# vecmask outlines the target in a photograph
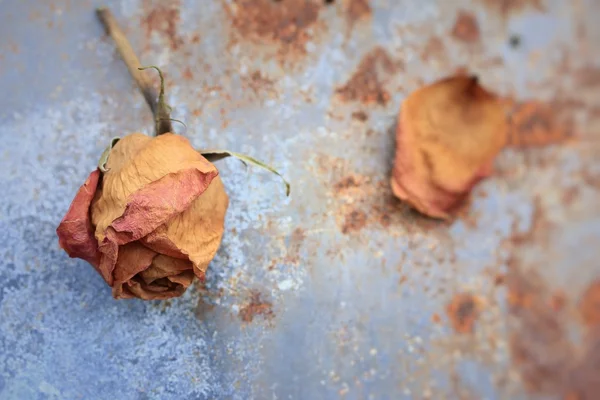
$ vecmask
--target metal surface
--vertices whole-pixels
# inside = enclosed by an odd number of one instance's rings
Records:
[[[585,391],[597,385],[599,352],[594,345],[594,310],[582,311],[600,273],[600,183],[599,101],[600,29],[595,19],[600,9],[598,1],[372,0],[370,13],[353,0],[309,7],[298,1],[181,2],[123,1],[5,1],[0,1],[0,143],[2,196],[0,215],[0,399],[94,399],[335,398],[360,399],[441,398],[490,399],[534,397],[587,398]],[[227,148],[256,156],[276,166],[292,183],[292,196],[287,199],[277,178],[231,160],[218,163],[231,200],[223,243],[209,270],[206,290],[197,285],[180,298],[169,302],[115,301],[99,275],[83,261],[70,259],[58,247],[55,229],[75,193],[112,137],[136,131],[152,132],[152,116],[92,11],[101,4],[112,7],[144,63],[161,65],[167,74],[169,101],[177,118],[187,122],[186,134],[197,147]],[[576,121],[577,141],[545,148],[508,149],[497,159],[497,174],[477,187],[468,209],[451,223],[436,223],[416,215],[391,198],[388,182],[394,148],[393,127],[401,100],[420,85],[454,72],[460,66],[478,74],[487,87],[503,95],[559,102]],[[470,43],[451,34],[459,10],[470,10],[480,24],[478,39]],[[369,55],[376,54],[375,73],[382,85],[375,91],[350,79]]]

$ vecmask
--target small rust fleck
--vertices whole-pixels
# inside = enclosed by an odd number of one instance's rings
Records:
[[[434,313],[431,318],[432,323],[439,324],[441,323],[441,318],[439,314],[438,313]]]
[[[359,64],[354,74],[346,84],[335,91],[344,102],[359,101],[366,104],[371,104],[376,103],[382,105],[386,105],[390,98],[390,94],[384,87],[384,83],[386,79],[400,68],[400,64],[394,61],[386,51],[382,47],[377,47],[366,55]]]
[[[145,29],[147,38],[149,38],[154,31],[162,35],[169,41],[171,49],[176,50],[180,47],[183,42],[177,31],[177,26],[180,20],[180,12],[178,2],[174,2],[171,4],[158,4],[151,8],[149,12],[142,18],[141,25]],[[148,7],[148,0],[144,4]]]
[[[195,33],[191,38],[190,42],[193,44],[197,44],[200,43],[201,38],[199,34],[197,33]]]
[[[600,68],[590,66],[583,68],[576,71],[572,74],[576,81],[577,86],[584,88],[596,88],[600,86]]]
[[[352,113],[352,118],[359,121],[363,122],[368,120],[368,116],[365,112],[361,110],[362,111],[356,111]]]
[[[345,177],[333,185],[336,192],[342,191],[349,188],[354,188],[359,186],[359,182],[358,182],[356,177],[352,175],[348,175],[350,176]]]
[[[550,301],[550,306],[554,312],[558,312],[563,310],[566,304],[567,299],[563,291],[558,291],[551,296]]]
[[[505,275],[501,274],[497,274],[494,278],[494,284],[495,286],[499,286],[505,283]]]
[[[446,311],[453,329],[458,333],[462,334],[466,334],[474,332],[475,324],[480,314],[482,303],[480,299],[472,294],[468,293],[460,293],[455,295],[446,308]]]
[[[367,216],[363,211],[359,210],[354,210],[346,215],[342,229],[342,233],[345,234],[358,231],[362,229],[366,225],[367,221]]]
[[[192,80],[193,78],[193,74],[189,66],[187,68],[186,66],[182,74],[183,79],[188,80]]]
[[[421,60],[424,62],[429,62],[433,60],[437,60],[443,62],[447,60],[447,56],[445,47],[443,41],[438,37],[432,36],[428,41],[422,49],[421,54]]]
[[[565,142],[573,137],[572,124],[568,121],[560,121],[557,117],[561,110],[544,103],[537,101],[528,101],[514,104],[508,120],[509,127],[508,136],[508,145],[519,148],[530,147],[543,146]]]
[[[452,36],[458,40],[467,43],[474,43],[480,40],[480,32],[479,25],[475,17],[472,13],[462,10],[458,14],[455,24],[452,30]]]
[[[244,322],[249,323],[253,321],[254,317],[261,315],[266,319],[272,319],[274,315],[272,308],[272,303],[263,301],[261,299],[261,294],[258,292],[252,292],[250,297],[250,301],[247,305],[240,309],[239,314],[240,319]]]
[[[344,0],[344,6],[346,15],[346,19],[348,23],[351,27],[360,20],[367,17],[371,15],[372,11],[371,7],[368,0]]]
[[[302,228],[296,228],[292,233],[287,251],[287,255],[285,259],[286,263],[298,264],[301,258],[300,253],[303,243],[306,238],[306,234]]]
[[[194,311],[196,318],[201,319],[201,320],[205,318],[207,314],[214,310],[215,306],[212,304],[208,303],[201,298],[200,298]]]
[[[579,311],[585,325],[589,327],[600,327],[600,280],[596,280],[587,288],[582,297],[579,304]]]
[[[543,11],[544,9],[542,2],[542,0],[479,0],[483,3],[489,8],[494,11],[499,13],[501,16],[506,17],[510,14],[516,13],[522,11],[526,9],[533,9],[537,11]]]

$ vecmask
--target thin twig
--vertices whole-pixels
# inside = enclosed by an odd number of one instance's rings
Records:
[[[155,133],[157,135],[173,131],[172,125],[170,119],[164,117],[164,110],[160,110],[164,105],[157,102],[158,95],[151,82],[144,73],[137,69],[141,66],[140,62],[127,38],[110,10],[104,7],[97,9],[97,14],[107,33],[114,41],[117,48],[131,75],[134,79],[143,95],[152,112],[156,122]],[[160,118],[156,117],[161,114]]]

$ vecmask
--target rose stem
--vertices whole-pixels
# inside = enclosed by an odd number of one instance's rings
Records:
[[[97,15],[100,21],[103,25],[107,33],[113,40],[132,77],[133,77],[151,110],[155,119],[155,135],[160,135],[169,132],[173,132],[170,116],[170,110],[168,106],[164,101],[163,96],[158,96],[152,84],[145,74],[138,69],[142,66],[130,43],[112,13],[108,8],[97,8]],[[161,88],[164,87],[163,79],[161,73]]]

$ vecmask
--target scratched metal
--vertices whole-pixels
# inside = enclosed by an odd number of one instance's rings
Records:
[[[505,287],[497,282],[513,256],[543,278],[547,290],[561,292],[568,311],[562,321],[577,341],[583,341],[576,304],[588,285],[599,277],[600,199],[599,192],[600,156],[598,113],[598,81],[577,85],[580,70],[600,67],[600,7],[598,1],[519,1],[505,14],[494,1],[371,0],[372,14],[352,21],[345,13],[346,1],[320,6],[317,22],[307,28],[303,51],[274,38],[256,38],[233,27],[228,2],[187,0],[171,4],[179,13],[171,32],[167,21],[148,19],[159,2],[143,1],[0,1],[0,184],[3,188],[0,215],[0,399],[300,399],[342,398],[355,399],[444,398],[489,399],[563,396],[533,388],[510,351],[511,321]],[[184,133],[198,147],[220,147],[254,155],[276,166],[293,184],[289,200],[277,178],[232,160],[218,163],[231,200],[223,243],[209,270],[206,290],[196,285],[181,298],[169,302],[115,301],[98,274],[81,260],[70,259],[58,247],[55,229],[77,191],[111,137],[137,131],[151,133],[151,115],[92,11],[97,5],[110,5],[145,63],[163,66],[168,78],[168,96],[176,117],[188,124]],[[468,211],[449,224],[432,223],[391,200],[387,183],[394,149],[393,127],[401,100],[414,89],[463,67],[479,75],[487,88],[520,99],[580,101],[574,111],[580,137],[576,143],[525,150],[505,150],[497,161],[497,174],[477,187]],[[377,46],[405,65],[384,79],[390,98],[386,104],[346,102],[334,93],[349,80],[363,57]],[[470,292],[482,299],[483,307],[473,333],[456,333],[445,310],[458,292]],[[471,10],[480,24],[480,42],[467,46],[450,35],[458,11]],[[533,230],[540,207],[544,210],[545,238],[523,246],[506,246],[511,236]],[[256,292],[271,311],[241,319]],[[441,48],[426,48],[432,37],[441,40]],[[350,117],[355,111],[364,111],[367,121]],[[510,37],[517,35],[521,41],[513,47]]]

